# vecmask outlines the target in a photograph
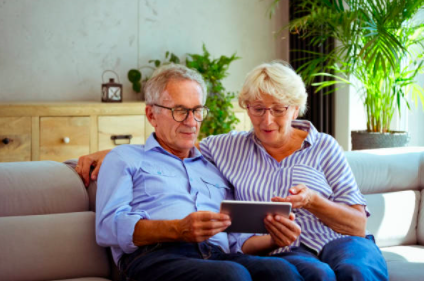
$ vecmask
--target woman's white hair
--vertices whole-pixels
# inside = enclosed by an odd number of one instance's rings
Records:
[[[244,84],[238,98],[239,104],[242,108],[246,108],[249,102],[256,100],[261,100],[261,94],[267,94],[273,96],[280,102],[286,105],[295,106],[299,106],[299,116],[302,116],[306,112],[307,102],[307,94],[305,85],[302,79],[292,68],[289,64],[283,61],[272,61],[272,62],[259,65],[247,74]]]
[[[145,95],[146,104],[151,105],[156,103],[160,103],[161,94],[165,91],[167,84],[172,80],[190,80],[198,83],[202,90],[201,96],[203,105],[205,104],[207,95],[207,90],[206,85],[201,75],[196,70],[190,69],[182,65],[178,64],[169,64],[160,67],[154,71],[151,78],[147,82],[144,89]]]

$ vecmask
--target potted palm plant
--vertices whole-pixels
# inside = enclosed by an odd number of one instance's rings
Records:
[[[424,91],[415,81],[417,74],[424,71],[423,59],[424,45],[424,19],[415,17],[422,9],[424,5],[424,0],[299,0],[294,2],[299,12],[305,15],[290,22],[287,26],[283,27],[299,34],[302,39],[309,40],[311,45],[321,45],[329,39],[335,39],[336,43],[326,54],[310,52],[310,57],[304,59],[302,65],[298,70],[306,82],[316,86],[317,91],[334,85],[347,84],[354,86],[361,97],[367,116],[367,135],[362,132],[352,132],[353,144],[353,149],[360,149],[365,148],[355,143],[355,137],[365,135],[368,143],[370,134],[377,137],[382,135],[390,139],[400,133],[390,130],[390,124],[397,108],[400,115],[402,102],[410,109],[409,100],[413,100],[417,104],[419,98],[424,106]],[[331,77],[331,81],[313,82],[316,76],[324,76]],[[385,147],[390,146],[379,139],[372,148],[381,145]],[[349,76],[354,76],[360,83],[352,83]]]

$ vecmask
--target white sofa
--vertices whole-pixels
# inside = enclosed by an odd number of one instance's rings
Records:
[[[424,280],[424,156],[424,147],[418,148],[407,147],[401,148],[380,149],[346,152],[346,156],[361,190],[365,195],[371,215],[367,222],[367,230],[375,236],[376,242],[387,262],[390,280]]]
[[[48,161],[32,162],[0,163],[0,280],[58,280],[58,279],[95,281],[117,279],[116,269],[107,250],[98,246],[95,241],[94,218],[96,184],[92,183],[87,191],[79,177],[72,168],[75,162],[66,164]],[[345,152],[359,185],[367,200],[372,215],[368,221],[367,229],[375,235],[377,244],[381,249],[389,268],[390,280],[424,280],[424,203],[422,199],[424,194],[424,148],[407,148],[352,152]]]
[[[70,280],[77,281],[104,281],[112,279],[113,266],[106,249],[97,245],[95,238],[95,214],[90,207],[89,193],[76,173],[73,169],[62,163],[50,161],[0,163],[0,281]]]

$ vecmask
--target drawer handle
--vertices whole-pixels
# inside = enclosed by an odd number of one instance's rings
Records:
[[[111,138],[111,140],[113,140],[115,145],[119,145],[124,143],[119,143],[116,141],[121,140],[127,140],[129,145],[131,143],[132,135],[113,135],[109,138]]]
[[[63,140],[64,143],[67,144],[70,142],[70,138],[68,137],[64,137]]]
[[[10,143],[11,140],[8,138],[4,138],[2,141],[2,143],[6,145]]]

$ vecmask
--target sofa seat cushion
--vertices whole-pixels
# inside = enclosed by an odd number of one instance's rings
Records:
[[[2,248],[0,252],[0,280],[51,280],[88,277],[102,277],[106,278],[110,275],[110,271],[106,249],[98,246],[95,240],[95,214],[90,211],[61,214],[0,217],[0,239]]]
[[[391,281],[404,280],[424,280],[424,246],[416,245],[411,246],[401,246],[387,247],[381,248],[382,253],[387,263],[389,272],[389,276]],[[419,277],[423,279],[417,278]]]
[[[391,192],[378,194],[365,195],[366,202],[371,214],[367,221],[367,231],[374,235],[376,243],[379,247],[383,247],[403,245],[412,245],[417,244],[417,236],[416,232],[419,206],[420,202],[420,191],[409,191]]]

